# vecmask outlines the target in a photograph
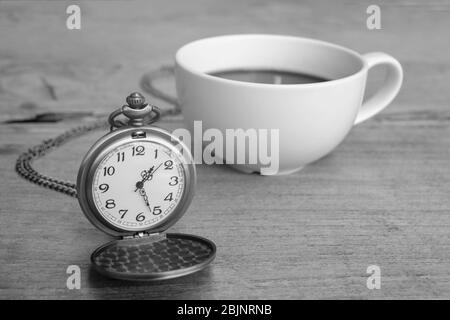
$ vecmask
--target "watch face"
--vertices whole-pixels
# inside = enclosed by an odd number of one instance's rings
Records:
[[[92,198],[97,210],[103,219],[113,226],[122,230],[133,231],[145,230],[167,218],[175,209],[182,198],[185,188],[185,175],[183,163],[175,152],[161,144],[149,141],[135,141],[123,144],[108,152],[101,160],[95,171],[92,181]]]

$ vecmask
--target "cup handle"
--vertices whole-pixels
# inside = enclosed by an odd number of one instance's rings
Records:
[[[374,67],[380,65],[386,65],[388,69],[387,72],[387,76],[384,84],[373,96],[363,103],[361,107],[354,123],[356,125],[370,118],[381,111],[389,105],[399,92],[403,78],[403,71],[399,62],[391,56],[382,52],[372,52],[362,56],[363,60],[367,63],[369,70]]]

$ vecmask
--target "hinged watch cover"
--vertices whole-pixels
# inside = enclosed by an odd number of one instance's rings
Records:
[[[216,247],[210,240],[193,235],[175,234],[158,234],[138,236],[110,242],[96,249],[91,256],[91,260],[92,264],[97,271],[106,276],[118,279],[147,281],[169,279],[189,274],[200,270],[207,266],[215,257]]]

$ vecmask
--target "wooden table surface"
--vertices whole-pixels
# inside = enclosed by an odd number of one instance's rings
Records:
[[[152,2],[81,2],[82,29],[69,31],[65,27],[67,2],[46,2],[4,1],[0,2],[0,219],[0,298],[137,298],[175,299],[276,298],[298,299],[307,298],[450,298],[450,72],[448,32],[450,28],[450,3],[446,1],[344,1],[339,5],[330,1],[165,1]],[[198,166],[198,191],[187,213],[170,231],[196,234],[212,239],[217,245],[217,259],[206,270],[187,277],[149,284],[137,284],[106,279],[90,269],[89,258],[92,250],[111,239],[86,221],[75,199],[32,184],[18,177],[14,170],[16,157],[30,146],[90,119],[80,118],[52,123],[3,123],[12,119],[28,118],[47,111],[108,113],[121,104],[129,92],[139,89],[139,81],[144,72],[172,62],[174,52],[180,46],[197,38],[230,33],[277,33],[318,38],[347,46],[361,52],[384,51],[398,58],[405,70],[404,87],[391,106],[373,119],[355,128],[332,154],[293,175],[278,177],[265,177],[241,174],[223,166]],[[49,175],[74,180],[81,160],[88,147],[103,133],[98,131],[64,146],[35,163],[36,168]],[[375,2],[381,6],[382,30],[366,29],[366,7]],[[377,264],[381,269],[381,290],[367,290],[366,267]],[[81,290],[68,290],[66,268],[70,265],[81,266]],[[183,125],[179,119],[162,125],[171,128]],[[374,80],[370,80],[369,89],[377,86],[377,72],[373,72]],[[173,93],[173,81],[160,84]],[[170,106],[157,100],[164,109]]]

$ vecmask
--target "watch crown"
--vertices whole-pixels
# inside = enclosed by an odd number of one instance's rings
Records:
[[[108,121],[111,126],[111,130],[121,127],[126,126],[140,127],[141,126],[148,125],[160,119],[160,112],[158,108],[149,104],[145,102],[145,98],[140,92],[134,92],[127,96],[126,99],[127,104],[123,105],[120,109],[116,110],[109,115]],[[124,122],[120,120],[114,119],[121,114],[128,118],[128,122]]]
[[[145,107],[145,97],[141,94],[138,92],[133,92],[135,93],[131,93],[126,99],[126,103],[127,102],[130,108],[135,109],[143,109],[141,108]]]

